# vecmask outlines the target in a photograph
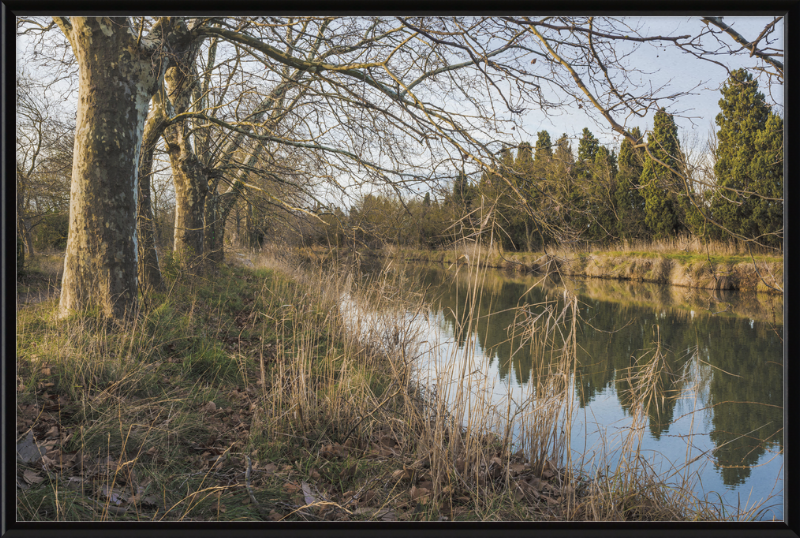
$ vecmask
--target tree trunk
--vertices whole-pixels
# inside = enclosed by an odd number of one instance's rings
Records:
[[[65,317],[71,312],[97,307],[109,318],[122,319],[131,314],[137,303],[137,258],[136,233],[138,156],[149,103],[159,78],[148,55],[141,54],[136,37],[127,24],[104,17],[72,17],[69,21],[56,19],[69,39],[79,66],[79,93],[70,199],[69,230],[58,316]]]
[[[34,242],[33,243],[32,227],[29,221],[25,220],[23,222],[23,235],[25,243],[25,247],[28,255],[31,256],[35,255]]]
[[[20,238],[20,234],[18,229],[16,236],[16,269],[17,279],[24,272],[25,258],[25,251],[23,247],[23,244]]]
[[[175,212],[174,251],[182,267],[193,273],[202,273],[204,255],[204,210],[206,196],[208,192],[208,179],[205,169],[194,151],[190,138],[190,126],[188,120],[180,120],[165,130],[165,137],[173,175],[176,205]],[[185,67],[170,67],[167,71],[165,77],[176,115],[185,112],[191,103],[192,87],[198,80],[193,73],[187,74],[187,69],[192,69]],[[187,59],[182,63],[193,67],[193,59],[197,52],[196,47],[187,53]]]
[[[33,227],[29,218],[21,217],[19,220],[20,234],[23,240],[24,247],[27,255],[31,256],[35,255],[35,251],[33,241],[32,229]]]
[[[212,263],[217,264],[221,263],[224,259],[224,247],[223,243],[225,230],[225,222],[220,211],[220,195],[216,192],[207,195],[205,209],[205,230],[204,234],[206,258]]]
[[[163,109],[154,102],[144,130],[141,155],[139,160],[138,209],[137,215],[138,249],[139,262],[138,269],[138,282],[143,291],[152,290],[162,291],[166,288],[160,269],[158,256],[155,246],[155,223],[152,209],[151,190],[151,179],[153,171],[153,156],[156,144],[162,132],[161,123],[165,118],[163,114]]]
[[[204,208],[207,191],[207,182],[194,154],[170,143],[169,152],[172,168],[175,193],[175,214],[174,251],[182,266],[192,272],[197,273],[202,271],[204,242]]]

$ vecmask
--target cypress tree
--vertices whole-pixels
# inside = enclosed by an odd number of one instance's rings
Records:
[[[553,153],[551,140],[548,131],[544,130],[538,133],[535,148],[534,161],[538,163],[543,163],[549,161]]]
[[[467,178],[464,172],[460,170],[455,180],[453,186],[453,201],[458,206],[465,206],[468,200],[468,183]]]
[[[634,144],[626,137],[621,144],[618,162],[618,170],[615,180],[615,193],[618,221],[618,234],[625,239],[647,237],[648,231],[645,221],[645,201],[640,188],[640,178],[642,174],[645,157],[644,148],[634,148]],[[634,127],[630,133],[638,140],[642,141],[642,135],[639,127]]]
[[[598,141],[587,127],[582,130],[582,136],[579,142],[578,149],[579,175],[584,176],[588,175],[590,167],[595,161],[596,154],[600,146]]]
[[[515,172],[518,178],[518,187],[521,194],[525,197],[527,207],[522,206],[517,214],[510,221],[517,235],[516,243],[525,246],[526,250],[531,251],[534,247],[534,234],[536,227],[533,216],[539,199],[538,191],[535,185],[538,181],[535,174],[535,166],[533,149],[528,142],[523,142],[519,147],[515,163]]]
[[[731,231],[749,237],[762,237],[762,242],[778,246],[781,240],[783,206],[781,202],[761,199],[758,195],[782,199],[783,191],[783,120],[770,111],[763,94],[758,91],[758,83],[745,69],[733,71],[721,90],[722,98],[719,102],[721,111],[716,117],[718,145],[716,153],[715,175],[718,186],[749,191],[757,194],[753,195],[722,189],[713,194],[711,208],[714,218]]]
[[[645,201],[645,221],[652,234],[656,238],[662,238],[676,235],[679,230],[678,209],[675,198],[675,190],[681,180],[677,177],[667,168],[659,164],[648,155],[646,158],[640,182],[644,186],[643,193]],[[662,108],[655,114],[653,130],[648,139],[647,147],[651,154],[673,168],[677,168],[680,148],[677,136],[677,127],[672,116]]]
[[[587,235],[590,240],[603,242],[607,242],[615,236],[617,230],[616,221],[616,203],[615,190],[616,186],[615,179],[617,172],[617,155],[603,146],[598,146],[595,152],[595,157],[586,189],[586,206],[587,216],[590,221],[589,230]]]

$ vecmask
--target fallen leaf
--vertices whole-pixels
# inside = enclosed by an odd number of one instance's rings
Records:
[[[375,517],[383,521],[397,521],[397,517],[394,511],[390,509],[383,509],[376,513]]]
[[[290,494],[294,494],[301,490],[301,486],[295,483],[289,482],[288,482],[283,485],[283,489],[286,493]]]
[[[29,484],[36,484],[40,483],[44,481],[44,477],[42,477],[37,473],[30,470],[25,470],[23,474],[23,479]]]
[[[370,490],[364,492],[364,493],[361,497],[360,502],[361,500],[360,504],[370,504],[374,499],[375,501],[375,496],[376,494],[374,489],[370,489]]]
[[[107,485],[102,485],[98,491],[101,497],[105,498],[110,502],[115,504],[118,506],[122,504],[128,500],[128,494],[124,491],[119,488],[112,488]]]
[[[424,488],[412,487],[410,493],[412,500],[419,500],[422,502],[425,502],[421,500],[426,497],[430,494],[430,489]]]
[[[154,495],[148,495],[141,498],[141,505],[147,505],[155,507],[160,507],[161,505],[160,498]]]
[[[392,475],[392,479],[396,482],[406,480],[410,480],[411,476],[410,471],[402,469],[397,469],[399,470],[394,471]]]
[[[376,508],[362,507],[361,508],[357,508],[354,512],[355,515],[358,515],[370,517],[374,516],[376,514],[377,510]]]
[[[26,437],[16,445],[17,457],[22,463],[29,464],[39,461],[46,453],[48,449],[43,449],[35,443],[32,431],[29,431]]]
[[[307,505],[313,504],[317,502],[316,498],[312,494],[309,484],[305,482],[302,482],[301,486],[304,496],[304,500]]]
[[[215,412],[217,410],[217,406],[216,405],[213,401],[209,401],[201,410],[207,412],[211,413]]]

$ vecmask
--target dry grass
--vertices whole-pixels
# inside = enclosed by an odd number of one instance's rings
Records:
[[[201,278],[183,278],[166,262],[169,292],[144,297],[142,314],[125,330],[108,327],[91,311],[57,322],[55,297],[21,308],[17,320],[17,443],[24,448],[30,434],[41,452],[18,463],[17,519],[30,521],[101,520],[193,521],[198,520],[590,520],[719,519],[723,513],[693,499],[688,487],[661,482],[638,455],[634,438],[625,449],[629,463],[608,476],[583,476],[570,451],[577,312],[574,299],[521,311],[510,334],[515,346],[528,346],[538,360],[522,398],[487,396],[498,391],[470,349],[425,342],[426,317],[431,315],[414,283],[393,274],[391,266],[365,277],[346,265],[301,264],[280,248],[255,255],[232,256],[237,264]],[[486,271],[467,265],[473,285],[464,300],[463,335],[471,335]],[[656,360],[637,370],[632,392],[638,400],[654,399],[664,387],[644,388],[664,366]],[[480,258],[494,255],[474,245],[459,254]]]

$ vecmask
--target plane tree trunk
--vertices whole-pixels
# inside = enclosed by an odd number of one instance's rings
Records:
[[[175,212],[174,251],[180,265],[191,273],[202,273],[204,259],[204,213],[206,196],[209,190],[207,172],[194,150],[190,137],[191,126],[188,119],[180,119],[165,129],[165,138],[173,176],[176,203]],[[187,74],[186,69],[194,71],[194,58],[197,53],[197,47],[187,52],[180,66],[171,67],[166,71],[165,79],[174,110],[174,114],[180,114],[187,111],[192,101],[193,85],[197,83],[197,78],[193,73]]]
[[[59,309],[62,318],[71,312],[97,306],[108,317],[119,319],[128,316],[137,303],[137,254],[136,241],[137,169],[140,144],[149,102],[157,81],[157,74],[152,72],[150,58],[142,54],[136,44],[136,36],[117,20],[97,17],[72,17],[65,27],[79,67],[79,94],[70,197],[69,229]]]
[[[137,222],[138,166],[143,132],[151,98],[159,86],[171,58],[158,52],[166,47],[174,53],[186,49],[192,38],[185,25],[175,18],[161,18],[145,37],[133,30],[128,17],[53,17],[68,39],[79,67],[79,93],[70,195],[69,228],[58,316],[66,318],[71,312],[97,308],[107,317],[118,320],[130,317],[137,305]]]
[[[160,96],[157,92],[145,126],[142,142],[142,148],[139,163],[138,203],[137,216],[138,250],[139,261],[138,266],[138,283],[142,290],[154,290],[161,291],[166,289],[160,268],[158,256],[155,246],[155,225],[152,207],[151,190],[151,181],[153,170],[153,158],[155,147],[163,131],[163,126],[166,119],[162,107],[158,105]]]

